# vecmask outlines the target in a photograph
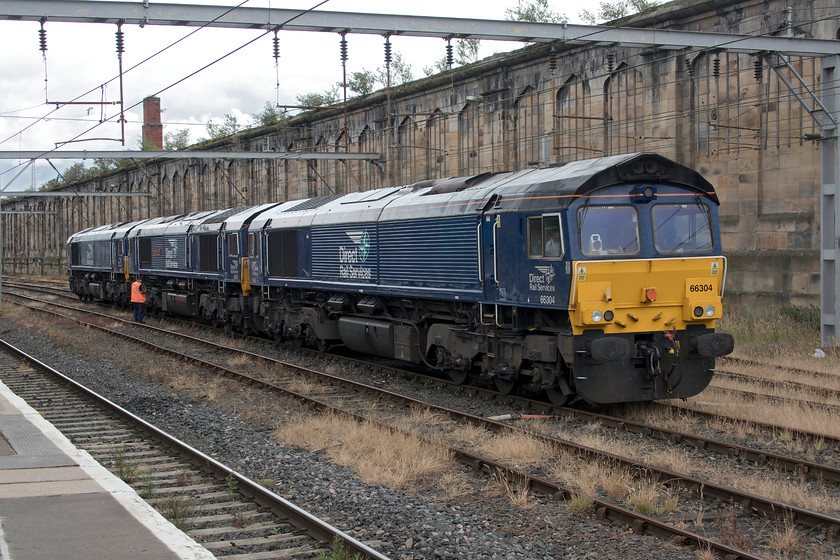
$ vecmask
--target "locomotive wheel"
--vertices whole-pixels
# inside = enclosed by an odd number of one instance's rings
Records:
[[[504,379],[500,377],[495,377],[494,379],[496,387],[500,393],[507,395],[514,393],[518,386],[518,378],[508,379]]]
[[[447,373],[451,380],[458,384],[464,384],[469,377],[469,371],[465,369],[451,369],[447,371]]]
[[[557,406],[563,406],[567,405],[570,401],[573,395],[564,395],[562,391],[557,387],[555,387],[550,389],[546,389],[546,393],[551,403]]]

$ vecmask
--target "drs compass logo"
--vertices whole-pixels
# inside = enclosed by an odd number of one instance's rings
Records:
[[[366,261],[370,252],[371,246],[371,242],[368,231],[355,231],[347,232],[347,236],[353,245],[349,247],[339,246],[340,277],[348,279],[361,279],[370,280],[372,276],[371,268],[362,266]]]

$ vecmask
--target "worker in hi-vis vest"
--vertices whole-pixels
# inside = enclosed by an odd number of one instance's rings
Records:
[[[146,299],[145,292],[145,287],[142,282],[142,278],[139,278],[131,284],[131,296],[130,300],[132,305],[134,317],[134,322],[143,323],[144,315],[144,308]]]

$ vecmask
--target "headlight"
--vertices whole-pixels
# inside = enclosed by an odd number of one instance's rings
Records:
[[[609,310],[605,312],[604,312],[603,316],[604,320],[608,322],[612,321],[614,317],[614,313],[610,310]]]
[[[698,306],[694,308],[693,312],[695,317],[702,317],[704,313],[704,311],[702,307]]]
[[[712,305],[707,305],[705,308],[705,315],[708,317],[712,317],[714,316],[716,311],[714,306]]]
[[[596,311],[593,311],[591,317],[592,321],[596,323],[601,321],[602,319],[602,312],[598,310],[594,310]]]

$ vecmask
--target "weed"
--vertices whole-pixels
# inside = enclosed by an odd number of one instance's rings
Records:
[[[179,529],[185,532],[189,530],[196,513],[192,498],[187,496],[171,496],[164,499],[160,504],[160,510],[163,515]]]
[[[234,500],[237,493],[238,483],[233,473],[229,473],[225,479],[226,485],[226,492],[230,500]]]
[[[648,491],[644,491],[640,490],[633,494],[628,498],[627,503],[640,513],[647,515],[653,514],[656,510],[656,495]]]
[[[237,528],[245,528],[248,524],[246,520],[242,511],[237,510],[237,511],[234,515],[234,517],[232,525]]]
[[[143,474],[143,486],[141,490],[140,495],[142,498],[147,500],[153,498],[155,494],[155,489],[152,477],[153,473],[150,469]]]
[[[772,550],[789,557],[796,553],[801,552],[804,547],[803,539],[796,529],[792,520],[786,515],[784,529],[774,526],[767,546]]]
[[[526,477],[522,478],[518,477],[516,481],[512,482],[505,473],[497,472],[492,477],[500,486],[507,498],[509,503],[521,509],[529,509],[533,508],[535,504],[529,502],[528,498],[530,491],[530,480]]]
[[[749,550],[754,546],[749,536],[743,530],[738,522],[736,513],[734,508],[730,507],[723,516],[716,521],[721,537],[723,543],[745,551]]]
[[[125,444],[123,444],[118,448],[116,449],[113,455],[113,460],[115,467],[117,476],[126,483],[130,484],[136,480],[138,471],[137,466],[127,460],[126,457],[127,448]]]
[[[331,549],[328,551],[320,551],[315,560],[362,560],[362,556],[359,554],[352,555],[346,550],[343,539],[339,536],[335,536],[332,543]]]
[[[275,482],[273,479],[266,478],[264,479],[260,479],[257,481],[259,485],[263,486],[265,488],[269,488],[269,489],[274,486]]]
[[[444,472],[437,480],[437,484],[446,500],[454,500],[471,492],[461,474],[452,472]]]
[[[704,485],[701,485],[699,489],[699,508],[697,517],[694,521],[694,525],[697,527],[703,527],[704,523],[703,517],[704,515],[704,500],[703,496],[704,490]]]
[[[788,304],[784,304],[779,307],[779,313],[782,317],[790,320],[812,330],[820,331],[821,320],[820,309],[812,304],[802,307]]]
[[[594,511],[594,501],[591,497],[584,494],[574,494],[570,500],[568,506],[571,511],[587,515],[591,515]]]

